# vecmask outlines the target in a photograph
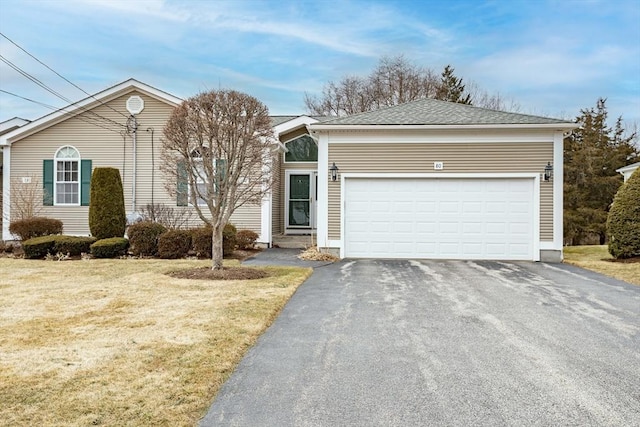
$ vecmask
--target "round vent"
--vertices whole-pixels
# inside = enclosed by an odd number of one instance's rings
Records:
[[[135,95],[130,97],[129,97],[126,102],[126,107],[129,113],[133,115],[139,114],[139,113],[143,111],[144,107],[144,102],[142,98],[139,96]]]

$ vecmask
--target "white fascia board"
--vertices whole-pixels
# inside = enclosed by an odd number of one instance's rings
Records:
[[[15,117],[0,123],[0,132],[2,132],[15,127],[20,127],[31,122],[28,120],[17,117]]]
[[[309,116],[303,115],[278,125],[273,128],[277,138],[280,134],[305,126],[318,122],[319,121]]]
[[[574,129],[578,126],[574,123],[533,124],[498,124],[448,125],[432,125],[428,124],[418,125],[335,125],[320,123],[310,124],[309,129],[313,131],[352,130],[422,130],[439,129],[454,130],[477,129],[540,129],[564,131],[569,131]]]
[[[85,107],[95,104],[99,105],[100,102],[128,89],[136,89],[146,93],[160,100],[173,105],[179,105],[183,100],[153,87],[140,82],[134,79],[128,80],[69,105],[64,108],[48,114],[4,135],[0,136],[0,145],[9,145],[16,139],[29,135],[34,132],[42,130],[57,123],[59,119],[72,116],[86,111]]]
[[[2,220],[1,240],[12,240],[9,230],[10,220],[11,222],[10,213],[10,199],[11,195],[10,190],[10,169],[11,165],[10,146],[2,146],[3,160],[2,178],[3,182],[2,194],[3,196],[2,216],[3,222]]]
[[[640,166],[640,162],[636,162],[636,163],[631,164],[615,170],[619,173],[621,174],[624,174],[625,172],[632,171],[639,168]]]

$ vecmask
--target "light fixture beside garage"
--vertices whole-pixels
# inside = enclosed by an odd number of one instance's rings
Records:
[[[337,174],[339,169],[336,165],[334,161],[332,165],[329,169],[331,174],[331,179],[332,181],[336,181],[337,179]]]
[[[549,161],[548,163],[544,168],[544,179],[545,181],[549,181],[553,175],[553,167]]]

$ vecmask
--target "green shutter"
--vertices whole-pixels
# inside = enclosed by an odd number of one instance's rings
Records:
[[[215,159],[215,192],[217,193],[222,182],[225,180],[227,171],[226,172],[226,167],[227,163],[226,159]]]
[[[81,203],[82,206],[89,206],[90,202],[90,186],[92,170],[92,160],[81,160],[81,187],[80,191]]]
[[[186,165],[184,161],[178,163],[177,168],[177,206],[188,206],[188,181]]]
[[[53,206],[54,186],[54,160],[43,160],[43,206]]]

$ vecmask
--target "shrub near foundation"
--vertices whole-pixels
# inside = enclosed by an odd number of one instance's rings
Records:
[[[114,238],[103,239],[97,241],[91,245],[91,255],[97,258],[114,258],[126,255],[129,245],[129,241],[125,238],[114,237]]]
[[[91,245],[96,242],[96,238],[92,237],[76,236],[69,236],[59,235],[54,237],[54,245],[52,249],[52,254],[62,253],[63,254],[73,256],[78,256],[84,253],[89,253]]]
[[[149,221],[144,221],[130,225],[127,230],[127,236],[128,236],[132,254],[135,256],[158,256],[158,237],[167,231],[167,228],[163,225],[157,222]]]
[[[190,233],[192,237],[193,249],[197,256],[201,258],[212,258],[212,230],[211,226],[205,225],[207,226],[191,229]],[[224,226],[223,233],[223,256],[227,256],[233,253],[236,247],[237,242],[236,241],[237,231],[234,225],[229,223]]]
[[[63,224],[60,220],[44,217],[32,217],[25,219],[11,222],[9,229],[10,233],[19,237],[20,240],[25,241],[35,237],[37,237],[57,234],[61,234],[63,230]]]
[[[255,243],[259,237],[257,233],[251,230],[239,230],[236,235],[236,242],[239,249],[254,249]]]
[[[167,259],[173,259],[182,258],[186,256],[191,248],[191,233],[186,230],[170,230],[163,234],[158,239],[158,254],[160,258]]]
[[[22,246],[24,253],[25,258],[30,259],[41,259],[45,257],[49,253],[53,252],[53,248],[55,243],[55,236],[51,235],[49,236],[42,236],[33,238],[22,242]]]
[[[99,240],[114,237],[123,237],[125,232],[126,224],[126,216],[122,183],[119,170],[115,168],[100,167],[94,169],[91,179],[91,187],[89,214],[89,225],[91,234]]]

